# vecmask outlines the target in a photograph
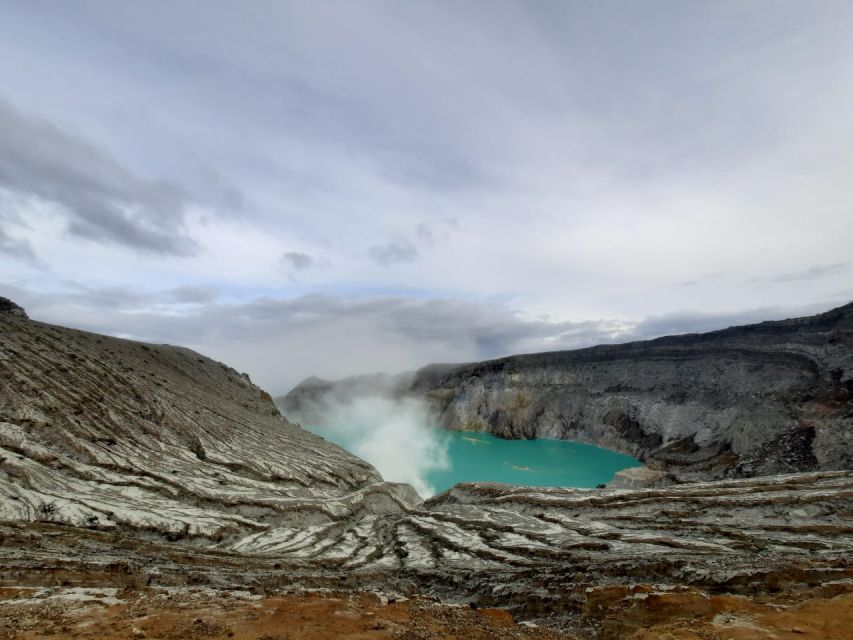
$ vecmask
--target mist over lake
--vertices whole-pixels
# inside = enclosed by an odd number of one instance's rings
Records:
[[[361,457],[377,468],[386,480],[411,483],[423,498],[449,489],[458,482],[499,482],[531,486],[591,488],[610,481],[614,472],[641,464],[630,456],[587,444],[564,440],[539,439],[533,440],[505,440],[486,433],[446,431],[433,426],[428,412],[421,402],[414,399],[394,400],[371,396],[334,407],[324,415],[322,424],[305,427]]]

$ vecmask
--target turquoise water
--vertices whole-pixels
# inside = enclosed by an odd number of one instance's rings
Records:
[[[460,482],[498,482],[531,486],[592,488],[599,484],[609,482],[616,471],[641,464],[629,456],[578,442],[545,439],[529,440],[506,440],[482,433],[419,429],[407,431],[396,428],[374,430],[356,427],[335,429],[306,427],[372,463],[386,480],[412,483],[423,497],[446,490]]]
[[[448,433],[448,456],[451,464],[449,469],[433,469],[426,474],[427,481],[439,491],[443,491],[460,482],[490,481],[532,486],[592,488],[599,484],[609,482],[616,471],[641,464],[629,456],[586,444],[570,441],[545,439],[527,440],[506,440],[482,433]]]

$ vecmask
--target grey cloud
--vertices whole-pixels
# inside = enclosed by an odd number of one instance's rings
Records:
[[[56,299],[64,301],[64,304],[80,308],[119,312],[138,311],[144,309],[150,309],[156,306],[159,297],[156,293],[143,291],[126,287],[113,286],[109,287],[91,287],[72,282],[67,284],[66,291],[57,295]]]
[[[152,2],[13,3],[0,19],[0,77],[22,110],[0,103],[0,187],[57,204],[72,233],[159,254],[190,253],[196,248],[185,227],[186,188],[195,203],[233,210],[241,228],[266,238],[301,238],[308,256],[321,240],[384,266],[416,261],[451,232],[470,245],[487,237],[481,251],[446,255],[446,262],[420,260],[406,269],[412,288],[505,296],[567,318],[592,312],[647,318],[631,324],[611,320],[560,323],[525,319],[499,304],[315,296],[231,305],[200,295],[99,288],[34,298],[34,313],[55,321],[189,345],[231,362],[276,389],[307,372],[328,375],[410,367],[437,359],[475,358],[701,330],[747,321],[743,315],[651,314],[678,304],[706,310],[791,301],[787,286],[748,287],[743,272],[808,283],[803,301],[824,300],[849,285],[846,271],[787,273],[808,264],[837,265],[849,259],[850,143],[850,2],[821,7],[789,0],[769,19],[766,3],[609,3],[535,2],[461,3],[256,3],[250,12],[238,4]],[[257,291],[282,274],[266,272],[268,253],[228,241],[228,230],[209,228],[215,260],[190,266],[226,287]],[[54,274],[75,272],[91,286],[137,281],[164,288],[185,284],[184,274],[118,254],[103,268],[75,264],[71,238],[47,259]],[[383,273],[331,270],[316,281],[327,290],[393,290],[399,283],[392,267]],[[134,158],[134,171],[74,135],[64,124],[93,126]],[[26,255],[17,227],[5,226],[5,251]],[[728,276],[711,287],[702,271],[724,263]],[[785,253],[764,248],[800,247],[806,261],[792,266]],[[151,175],[180,176],[180,185],[144,180]],[[16,283],[31,277],[25,267],[3,275]],[[457,230],[434,223],[445,216],[463,221]],[[53,124],[27,115],[32,110],[50,112]],[[29,280],[49,290],[54,275]],[[298,268],[285,257],[277,270]]]
[[[296,271],[305,271],[313,268],[318,265],[318,261],[312,256],[305,253],[292,251],[284,253],[282,257],[282,260]]]
[[[394,264],[401,263],[412,262],[416,260],[419,254],[417,247],[406,239],[396,239],[386,244],[374,245],[369,249],[368,254],[374,261],[383,266],[390,266]]]
[[[679,287],[694,287],[710,281],[717,280],[726,275],[722,272],[711,272],[696,276],[695,278],[676,282],[674,286]]]
[[[800,271],[785,273],[771,279],[771,282],[778,283],[784,283],[800,281],[809,281],[828,276],[835,275],[846,271],[851,267],[851,262],[839,262],[834,264],[817,265]]]
[[[419,223],[416,229],[416,236],[418,241],[428,246],[440,241],[447,239],[452,231],[458,226],[457,220],[448,218],[449,219],[429,220]]]
[[[173,301],[177,303],[190,304],[205,304],[213,302],[217,299],[218,295],[217,291],[211,287],[191,286],[181,286],[172,289],[167,292],[168,297]]]
[[[446,240],[457,226],[457,220],[448,218],[449,219],[426,220],[419,223],[415,228],[414,241],[404,237],[399,237],[385,244],[375,245],[370,248],[368,252],[369,257],[377,263],[383,266],[389,266],[399,263],[414,262],[420,254],[417,244],[424,248],[429,248],[438,242]]]
[[[459,216],[469,240],[490,236],[482,258],[460,252],[439,266],[423,259],[411,271],[422,288],[514,293],[566,314],[561,280],[584,279],[573,296],[578,310],[605,309],[640,315],[699,294],[697,286],[655,303],[639,289],[667,287],[670,274],[639,284],[630,266],[638,255],[652,267],[671,260],[670,250],[688,243],[679,279],[698,279],[692,269],[708,256],[724,255],[733,272],[749,268],[776,275],[789,269],[778,255],[753,259],[763,236],[751,233],[750,219],[766,217],[775,244],[795,242],[804,209],[818,217],[804,230],[827,262],[843,260],[850,227],[843,224],[850,133],[849,104],[850,8],[839,3],[821,12],[788,0],[776,19],[768,21],[766,7],[711,2],[700,7],[674,1],[628,8],[608,3],[496,3],[486,12],[476,3],[268,3],[246,12],[236,5],[203,10],[180,3],[87,3],[86,9],[17,2],[0,23],[0,60],[7,61],[9,95],[29,106],[43,105],[72,123],[98,122],[99,130],[133,152],[146,176],[167,165],[186,187],[202,165],[215,167],[208,180],[212,201],[244,209],[245,227],[274,237],[327,238],[336,246],[365,252],[374,243],[373,260],[415,259],[414,250],[389,250],[381,245],[401,230],[423,255],[438,234],[417,223],[432,216]],[[719,233],[689,235],[651,252],[644,244],[660,244],[660,221],[676,235],[680,225],[665,212],[672,207],[702,210]],[[566,251],[539,251],[527,262],[518,237],[520,211],[526,226],[545,240],[566,237]],[[602,230],[588,244],[587,264],[601,264],[600,275],[576,268],[572,244],[598,219]],[[373,273],[371,282],[351,282],[354,273],[330,273],[322,285],[388,289],[395,272]],[[626,209],[638,234],[625,253],[613,251],[609,232],[629,229],[619,211]],[[788,186],[808,199],[779,214],[764,189],[788,201]],[[742,283],[733,283],[701,302],[706,309],[725,304]],[[781,286],[759,300],[760,304],[785,301]],[[624,294],[605,291],[623,271]],[[810,186],[799,181],[812,171],[827,182]],[[28,69],[15,71],[15,57],[27,58]],[[469,274],[451,283],[446,271]],[[798,177],[781,185],[776,175]],[[161,29],[164,14],[173,28]]]
[[[212,206],[232,214],[238,214],[244,211],[246,206],[246,196],[243,191],[229,181],[218,171],[210,167],[204,166],[200,172],[200,191],[205,197],[205,202],[209,202]]]
[[[0,98],[0,187],[20,197],[33,197],[60,205],[61,211],[67,218],[67,230],[74,235],[102,242],[116,243],[141,251],[172,255],[191,255],[197,251],[197,244],[183,232],[185,219],[186,197],[179,185],[163,180],[148,180],[132,174],[108,154],[75,135],[66,132],[48,121],[23,113]]]
[[[214,288],[202,286],[182,286],[161,290],[141,290],[128,287],[92,287],[74,282],[65,282],[66,290],[54,296],[55,300],[61,304],[95,311],[122,313],[136,313],[168,308],[177,305],[210,305],[218,299],[218,293]],[[102,332],[109,332],[104,327]]]
[[[25,239],[15,237],[8,231],[13,228],[23,229],[28,228],[16,211],[19,200],[12,194],[0,187],[0,255],[4,254],[13,258],[33,263],[39,262],[30,242]]]
[[[30,243],[25,240],[17,239],[12,237],[0,227],[0,254],[4,254],[15,258],[30,261],[35,261],[36,257]]]

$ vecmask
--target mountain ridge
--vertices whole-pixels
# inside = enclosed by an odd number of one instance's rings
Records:
[[[430,405],[436,424],[451,430],[484,431],[507,438],[551,437],[580,440],[635,455],[665,474],[656,477],[668,481],[686,481],[823,469],[839,469],[853,467],[853,411],[848,407],[853,394],[853,302],[817,315],[731,327],[704,333],[681,334],[613,345],[600,345],[574,350],[523,354],[458,365],[434,364],[390,379],[392,383],[371,386],[369,377],[355,377],[336,382],[306,380],[275,402],[288,414],[311,423],[330,401],[345,402],[358,393],[382,393],[396,397],[421,397]]]

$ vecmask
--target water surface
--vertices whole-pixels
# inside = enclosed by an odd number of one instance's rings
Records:
[[[591,445],[571,441],[546,439],[526,440],[505,440],[484,433],[447,432],[449,469],[433,469],[427,475],[427,480],[440,492],[460,482],[489,481],[531,486],[592,488],[599,484],[609,482],[616,471],[642,464],[632,457]]]
[[[616,471],[642,464],[632,457],[591,445],[571,441],[546,439],[526,440],[504,440],[485,433],[447,431],[429,428],[431,445],[426,449],[413,441],[409,452],[405,442],[396,446],[376,446],[376,438],[367,441],[364,430],[354,429],[307,427],[320,435],[365,459],[379,469],[387,480],[412,482],[423,497],[446,490],[460,482],[498,482],[529,486],[590,488],[610,481]],[[415,480],[400,473],[401,467],[418,469]],[[423,461],[423,451],[429,451],[430,461]],[[424,435],[422,430],[411,432],[420,438]]]

